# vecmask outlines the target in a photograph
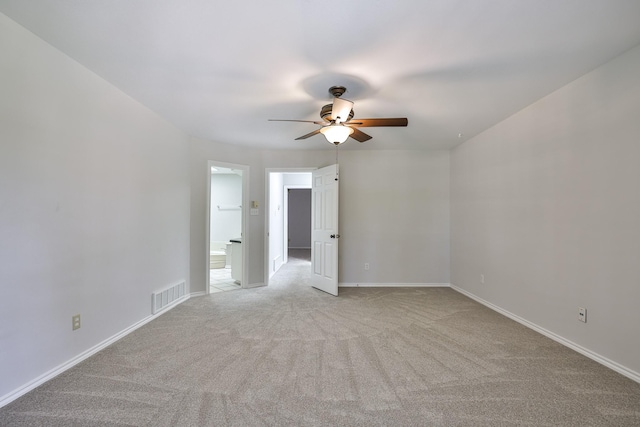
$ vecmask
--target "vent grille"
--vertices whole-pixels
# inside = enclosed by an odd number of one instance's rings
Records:
[[[161,291],[152,293],[152,314],[155,314],[164,309],[175,304],[186,295],[186,282],[181,282],[177,284]]]

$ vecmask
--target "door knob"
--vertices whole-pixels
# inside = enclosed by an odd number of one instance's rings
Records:
[[[334,239],[336,238],[340,238],[340,235],[338,234],[332,234],[331,233],[330,238]]]

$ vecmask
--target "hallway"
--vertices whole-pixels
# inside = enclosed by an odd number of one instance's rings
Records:
[[[311,268],[311,249],[289,249],[288,254],[288,262],[281,267],[272,277],[269,283],[269,287],[275,287],[284,289],[288,287],[297,288],[310,286]]]

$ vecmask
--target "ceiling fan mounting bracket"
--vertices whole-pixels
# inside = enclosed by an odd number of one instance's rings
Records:
[[[341,96],[345,93],[347,89],[343,86],[332,86],[329,90],[328,92],[334,97],[340,98],[339,97]]]

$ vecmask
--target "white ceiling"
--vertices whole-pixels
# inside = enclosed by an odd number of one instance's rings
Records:
[[[265,148],[332,149],[321,134],[300,142],[293,139],[316,129],[313,124],[266,121],[270,118],[318,120],[320,108],[331,100],[327,90],[332,85],[346,85],[348,92],[343,96],[355,102],[355,118],[408,117],[408,128],[363,128],[374,138],[363,145],[350,139],[343,148],[404,149],[448,149],[477,134],[528,105],[640,43],[640,1],[636,0],[291,0],[251,1],[171,0],[0,0],[0,11],[192,135],[219,142]]]

